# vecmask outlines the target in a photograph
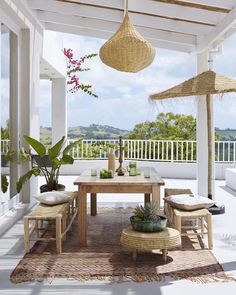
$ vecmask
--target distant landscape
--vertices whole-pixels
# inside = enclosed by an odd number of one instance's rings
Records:
[[[220,140],[223,141],[236,141],[236,129],[230,129],[228,128],[223,130],[216,128],[216,133],[218,133],[220,137]]]
[[[119,137],[120,135],[124,137],[124,138],[128,138],[129,134],[133,131],[127,130],[125,130],[110,126],[106,125],[103,125],[93,124],[87,127],[82,126],[74,127],[69,127],[68,130],[68,138],[71,139],[77,139],[81,138],[86,139],[115,139]],[[49,127],[42,127],[41,125],[40,130],[40,137],[42,142],[48,145],[52,144],[51,143],[51,128]]]
[[[68,130],[68,138],[71,139],[76,139],[80,138],[89,139],[115,139],[119,137],[121,134],[124,138],[128,138],[129,136],[132,132],[131,130],[125,130],[114,127],[107,125],[103,125],[93,124],[87,127],[82,126],[74,127],[69,127]],[[236,141],[236,129],[228,129],[222,130],[218,128],[216,128],[216,133],[218,133],[220,137],[220,140],[225,141]],[[50,145],[51,143],[51,128],[49,127],[41,127],[40,131],[41,137],[42,142],[43,142]]]

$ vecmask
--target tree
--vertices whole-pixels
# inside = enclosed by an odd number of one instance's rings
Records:
[[[134,132],[129,135],[130,140],[131,139],[148,139],[152,138],[154,129],[155,129],[155,122],[145,122],[137,124],[136,124],[133,131]]]
[[[146,122],[135,125],[134,129],[132,134],[130,134],[129,138],[134,139],[157,139],[162,140],[160,139],[179,140],[196,140],[196,119],[192,115],[174,114],[171,112],[167,113],[159,113],[156,119],[156,121],[152,122]]]
[[[9,118],[6,122],[6,127],[4,128],[1,127],[1,138],[2,140],[9,139],[10,137],[10,127]]]
[[[168,140],[196,140],[196,119],[192,115],[176,114],[170,112],[167,113],[159,113],[155,121],[153,122],[146,122],[135,125],[133,132],[129,136],[130,139],[145,139]],[[215,138],[218,140],[220,135],[215,134]]]

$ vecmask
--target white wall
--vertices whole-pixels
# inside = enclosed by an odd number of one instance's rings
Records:
[[[137,165],[140,167],[151,166],[157,169],[161,177],[165,178],[196,179],[197,173],[197,163],[181,163],[159,162],[153,162],[137,161]],[[103,168],[107,168],[107,160],[76,160],[73,165],[66,165],[62,166],[61,171],[61,175],[79,175],[83,171],[87,169],[96,168],[98,169]],[[225,168],[236,168],[236,164],[215,164],[215,171],[216,179],[220,179],[225,180]],[[127,168],[129,161],[125,161],[123,166]],[[116,162],[116,167],[118,167],[118,162]]]
[[[13,82],[11,92],[14,92],[15,104],[19,104],[19,117],[12,115],[10,119],[12,127],[17,134],[14,135],[17,143],[19,139],[22,145],[24,143],[22,135],[27,134],[39,139],[39,92],[40,70],[40,59],[42,55],[43,28],[39,22],[34,17],[28,8],[23,2],[19,1],[5,0],[0,0],[0,22],[4,23],[9,29],[15,33],[15,38],[14,45],[19,47],[15,48],[14,59],[19,57],[18,64],[18,70],[16,66],[13,70],[12,69],[14,82],[18,84],[18,89]],[[31,182],[24,186],[24,189],[22,193],[23,201],[26,202],[30,202],[30,197],[38,187],[37,182]],[[24,174],[31,167],[25,163],[21,168],[20,175]],[[12,111],[17,109],[13,100]],[[8,206],[10,208],[13,201],[10,200]],[[18,195],[14,200],[19,201]],[[18,79],[14,79],[14,75],[17,76]],[[11,179],[16,183],[17,179]],[[26,144],[24,148],[28,148]]]
[[[58,33],[56,32],[44,30],[43,43],[43,53],[42,57],[53,67],[55,73],[56,70],[56,78],[61,77],[61,78],[65,77],[66,73],[66,61],[65,57],[63,53],[63,40],[61,39],[60,38]]]

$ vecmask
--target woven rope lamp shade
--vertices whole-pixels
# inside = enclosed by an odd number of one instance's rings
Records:
[[[155,55],[155,50],[152,45],[141,36],[136,30],[131,22],[130,17],[129,19],[127,8],[126,9],[125,17],[122,24],[119,29],[100,49],[99,55],[103,63],[119,71],[128,72],[137,72],[145,68],[151,64],[154,59]]]

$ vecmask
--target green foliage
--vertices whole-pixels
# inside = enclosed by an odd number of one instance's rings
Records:
[[[35,139],[29,136],[25,135],[24,134],[24,138],[27,143],[38,153],[40,157],[44,157],[46,153],[46,148],[42,143]]]
[[[229,141],[235,141],[236,139],[236,130],[232,129],[221,130],[217,129],[216,128],[216,132],[219,138],[219,139],[216,140]]]
[[[90,126],[86,127],[83,126],[71,127],[68,128],[68,138],[71,139],[85,138],[88,139],[95,139],[99,140],[104,139],[115,139],[119,137],[120,135],[124,138],[128,138],[130,131],[117,128],[108,125],[104,125],[92,124]],[[51,132],[50,128],[42,127],[40,129],[40,140],[46,147],[50,147],[51,145]]]
[[[38,153],[39,158],[38,162],[33,156],[32,159],[32,169],[19,178],[17,182],[17,192],[20,192],[23,186],[33,175],[37,177],[41,173],[44,175],[48,190],[56,190],[58,185],[59,171],[62,165],[69,164],[73,164],[74,159],[68,154],[73,147],[81,142],[81,139],[71,144],[64,148],[65,142],[65,137],[63,136],[54,146],[49,149],[47,154],[47,148],[40,142],[28,136],[24,136],[25,139],[30,146]],[[48,167],[44,158],[48,156],[50,164]]]
[[[2,175],[1,173],[1,189],[3,193],[6,193],[8,188],[9,183],[8,182],[6,175]]]
[[[62,139],[57,142],[53,147],[48,149],[48,154],[51,161],[52,161],[58,157],[62,148],[64,144],[65,136],[63,136]]]
[[[156,121],[152,122],[146,122],[135,125],[133,133],[128,137],[134,139],[152,139],[163,140],[161,139],[170,140],[196,140],[196,119],[192,115],[174,114],[171,112],[167,113],[159,113],[156,119]]]
[[[6,127],[4,128],[1,127],[1,140],[11,139],[10,138],[10,124],[8,119],[6,122]]]
[[[129,136],[130,139],[142,139],[165,140],[196,140],[196,119],[192,115],[176,114],[170,112],[167,113],[159,113],[155,121],[153,122],[145,122],[135,125],[133,132]],[[215,139],[218,140],[219,138],[218,134],[215,134]]]
[[[32,169],[19,178],[19,179],[16,184],[17,192],[19,193],[21,191],[22,187],[33,175],[36,176],[40,175],[40,169],[38,168],[34,168]]]
[[[157,213],[156,215],[157,209],[157,205],[155,202],[151,202],[149,203],[148,203],[144,206],[141,205],[136,207],[133,212],[133,217],[135,221],[155,221],[157,218]]]

